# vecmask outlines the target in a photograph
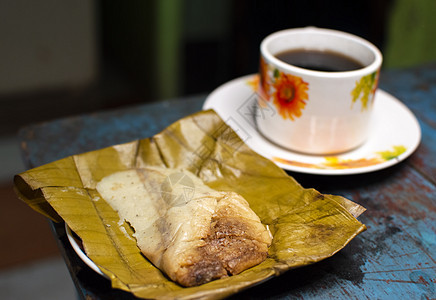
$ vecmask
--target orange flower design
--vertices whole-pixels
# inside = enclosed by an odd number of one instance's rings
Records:
[[[260,85],[260,76],[256,75],[251,78],[251,79],[247,81],[247,83],[251,88],[252,90],[256,91],[259,96],[257,101],[260,107],[265,108],[267,107],[266,102],[267,101],[269,101],[268,97],[264,92]]]
[[[301,79],[303,78],[280,72],[273,86],[274,86],[275,90],[273,94],[274,103],[278,109],[279,114],[285,119],[290,118],[288,119],[294,120],[294,116],[296,118],[300,117],[308,99],[308,95],[307,93],[308,87],[308,83]]]
[[[283,119],[289,119],[293,121],[302,115],[302,111],[305,107],[308,99],[308,86],[309,84],[299,77],[284,73],[268,64],[266,60],[261,55],[260,59],[259,70],[259,74],[247,82],[255,92],[259,94],[258,101],[261,107],[266,107],[267,101],[272,101],[277,108],[278,112]]]
[[[269,92],[269,83],[267,82],[268,78],[268,65],[264,59],[265,58],[261,57],[260,60],[259,77],[260,75],[259,90],[259,94],[260,92],[261,96],[265,96],[264,99],[268,101],[269,101],[268,97],[266,96]]]

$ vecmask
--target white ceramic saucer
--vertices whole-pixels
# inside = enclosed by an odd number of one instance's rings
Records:
[[[257,96],[250,83],[257,75],[248,75],[228,82],[214,90],[207,98],[202,109],[213,109],[239,136],[251,149],[263,156],[274,161],[277,165],[286,170],[304,173],[326,175],[340,175],[366,173],[386,168],[402,161],[413,153],[419,145],[421,137],[421,129],[415,116],[403,103],[391,95],[379,89],[375,97],[373,117],[369,138],[362,146],[351,151],[334,156],[324,156],[308,155],[290,151],[275,144],[264,138],[257,130],[254,119],[256,111],[256,102]]]

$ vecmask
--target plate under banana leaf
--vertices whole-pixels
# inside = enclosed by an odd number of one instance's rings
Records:
[[[202,111],[180,120],[153,137],[72,156],[29,170],[14,177],[16,193],[33,209],[57,222],[64,221],[81,239],[87,255],[111,281],[113,287],[128,291],[141,298],[176,298],[180,299],[201,298],[222,298],[281,274],[290,269],[314,263],[334,255],[358,234],[365,230],[365,225],[355,219],[366,209],[340,196],[324,195],[313,189],[305,189],[271,161],[260,156],[246,146],[234,131],[224,123],[214,111]],[[123,170],[152,166],[189,170],[202,179],[205,184],[214,189],[239,193],[247,200],[251,208],[268,227],[273,236],[267,259],[260,264],[241,273],[194,287],[185,288],[170,280],[142,255],[132,236],[133,232],[127,223],[120,224],[118,214],[101,198],[96,189],[97,183],[106,176]]]

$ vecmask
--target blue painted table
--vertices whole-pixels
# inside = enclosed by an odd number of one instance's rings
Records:
[[[321,176],[291,173],[304,187],[312,187],[322,192],[342,195],[364,206],[368,210],[359,218],[369,229],[358,236],[342,250],[332,257],[314,265],[290,271],[279,277],[235,295],[236,299],[436,299],[436,216],[435,212],[436,200],[436,64],[402,70],[389,70],[382,73],[380,87],[400,99],[412,110],[419,120],[423,136],[422,143],[414,154],[404,162],[384,170],[366,174],[346,176]],[[201,109],[205,97],[190,97],[67,118],[29,126],[21,130],[19,134],[22,141],[22,151],[28,168],[35,167],[71,155],[152,136],[177,119]],[[87,267],[77,256],[67,241],[63,225],[53,223],[53,230],[80,297],[84,299],[133,299],[131,294],[110,288],[110,283]]]

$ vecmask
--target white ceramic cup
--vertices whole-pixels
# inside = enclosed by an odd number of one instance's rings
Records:
[[[349,151],[361,145],[367,140],[375,92],[377,87],[380,68],[382,63],[382,54],[373,44],[357,36],[334,30],[308,27],[280,31],[267,36],[262,42],[260,48],[261,57],[260,62],[260,73],[258,112],[255,117],[259,131],[271,141],[283,147],[294,151],[317,155],[326,155]],[[363,67],[355,70],[335,72],[317,71],[294,66],[279,60],[275,55],[282,52],[297,49],[328,51],[335,52],[351,58],[361,63]]]

